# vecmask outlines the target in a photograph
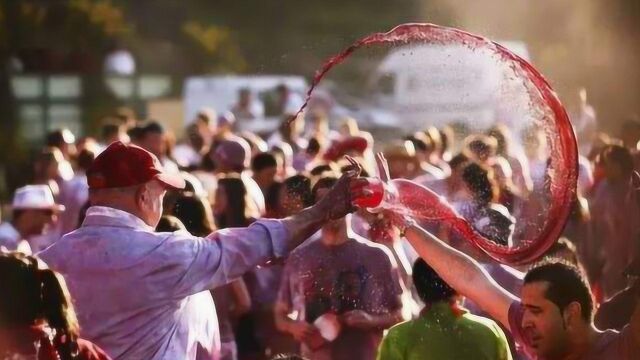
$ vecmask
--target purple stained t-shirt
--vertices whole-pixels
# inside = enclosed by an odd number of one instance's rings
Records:
[[[607,330],[599,334],[597,339],[592,345],[588,352],[580,360],[625,360],[636,359],[640,350],[640,345],[634,338],[634,337],[628,324],[621,332],[613,330]],[[510,305],[508,317],[512,336],[517,343],[523,346],[532,359],[543,360],[545,359],[534,356],[529,339],[525,336],[525,331],[522,326],[522,321],[525,311],[524,307],[519,301],[515,301]]]
[[[402,305],[400,301],[401,290],[396,265],[387,249],[364,239],[360,240],[352,239],[340,245],[328,246],[319,241],[315,241],[294,251],[287,261],[277,299],[289,305],[297,319],[311,323],[320,316],[331,311],[339,315],[352,310],[362,310],[371,314],[385,314],[399,309]],[[343,327],[338,337],[332,342],[315,351],[303,348],[303,354],[313,360],[324,359],[375,359],[378,346],[382,338],[382,330],[365,330]]]

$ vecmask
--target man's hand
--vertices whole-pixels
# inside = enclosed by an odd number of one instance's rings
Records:
[[[289,333],[293,336],[296,341],[301,342],[310,342],[313,338],[318,336],[319,330],[314,326],[304,321],[294,321],[296,322],[291,322],[287,325],[288,329],[287,329]]]
[[[365,178],[358,178],[361,171],[360,165],[354,160],[347,156],[346,158],[352,165],[346,170],[336,184],[313,206],[305,209],[300,212],[282,220],[282,223],[286,228],[291,240],[288,244],[288,250],[291,250],[308,238],[322,227],[327,221],[339,219],[352,212],[356,211],[358,207],[355,207],[352,200],[365,195],[367,190],[365,188],[368,182]]]
[[[354,310],[347,312],[341,316],[341,320],[345,325],[356,328],[363,329],[369,329],[376,326],[374,323],[374,319],[371,315],[364,311],[360,310]]]
[[[353,204],[353,199],[361,194],[362,188],[368,183],[363,179],[358,179],[362,169],[360,165],[352,157],[346,157],[351,164],[349,168],[343,172],[343,174],[338,181],[332,188],[316,205],[320,211],[325,217],[326,220],[334,220],[339,219],[350,213],[358,209]]]

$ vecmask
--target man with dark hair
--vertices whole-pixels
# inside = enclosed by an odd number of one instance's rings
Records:
[[[278,210],[281,216],[288,216],[296,213],[302,209],[309,206],[313,203],[311,179],[304,175],[300,174],[289,177],[283,181],[278,197]]]
[[[277,180],[278,165],[276,157],[271,152],[262,152],[257,154],[253,157],[251,162],[252,178],[260,189],[265,201],[265,215],[268,217],[277,216],[277,209],[278,195],[280,184]]]
[[[609,330],[602,332],[594,326],[592,317],[593,305],[590,292],[586,281],[577,268],[569,265],[559,264],[537,266],[530,270],[522,289],[520,298],[510,293],[496,283],[474,259],[443,242],[419,226],[414,220],[392,212],[387,212],[387,216],[406,238],[421,257],[437,272],[440,277],[460,294],[469,298],[510,331],[516,341],[537,359],[613,359],[620,360],[636,358],[640,350],[640,302],[637,295],[634,313],[629,324],[620,332]],[[383,157],[379,156],[378,163],[383,181],[387,181],[389,177],[386,163]]]
[[[253,174],[253,178],[260,188],[265,196],[266,197],[268,189],[275,181],[277,173],[277,160],[274,155],[268,152],[263,152],[255,155],[251,161],[251,169]]]
[[[170,173],[178,173],[179,169],[177,165],[168,155],[169,152],[167,148],[168,144],[166,131],[160,123],[156,121],[150,121],[147,123],[131,129],[129,136],[130,136],[132,142],[155,155],[160,161],[165,170]]]
[[[399,324],[391,328],[382,343],[378,355],[378,360],[388,360],[414,358],[429,359],[512,359],[505,335],[499,326],[492,320],[471,314],[459,305],[460,295],[438,276],[438,275],[424,260],[419,259],[414,263],[412,278],[418,294],[425,305],[418,319]]]
[[[143,127],[139,125],[137,125],[128,129],[126,133],[131,143],[135,145],[140,146],[140,143],[143,131]]]
[[[472,300],[511,332],[516,342],[535,358],[542,359],[632,359],[640,349],[640,308],[636,299],[636,310],[629,325],[621,333],[611,330],[602,332],[595,328],[592,318],[593,304],[587,283],[577,268],[560,263],[538,266],[529,271],[521,292],[521,298],[516,297],[502,288],[482,270],[479,264],[470,257],[444,243],[411,221],[391,216],[422,258],[429,262],[442,278],[460,293]]]
[[[124,125],[113,122],[108,122],[103,125],[101,129],[101,136],[100,134],[101,146],[105,147],[116,141],[128,142],[129,138],[126,133]]]
[[[345,217],[325,224],[322,228],[320,240],[307,243],[292,253],[286,263],[275,309],[275,319],[278,329],[291,335],[302,344],[302,354],[312,360],[325,359],[339,360],[346,359],[370,360],[375,358],[377,348],[382,338],[383,330],[402,320],[401,312],[402,304],[400,299],[401,289],[395,262],[386,247],[356,236],[351,229],[350,217]],[[312,191],[317,202],[321,201],[336,182],[337,178],[322,178],[317,182]]]
[[[166,149],[166,145],[164,137],[165,131],[164,127],[160,123],[156,121],[150,121],[145,125],[140,127],[140,132],[138,140],[140,147],[141,147],[155,155],[156,157],[160,158],[165,155]]]
[[[587,321],[591,320],[594,308],[593,300],[586,280],[583,275],[575,266],[568,263],[556,262],[550,262],[541,264],[533,268],[525,275],[524,284],[532,284],[538,282],[548,282],[545,292],[545,297],[553,303],[562,311],[566,309],[572,302],[577,301],[580,305],[580,313],[583,319]]]

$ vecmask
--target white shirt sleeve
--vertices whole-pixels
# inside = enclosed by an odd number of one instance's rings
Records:
[[[185,232],[174,232],[162,243],[161,256],[158,263],[157,275],[162,277],[162,282],[169,288],[172,295],[179,298],[221,286],[230,282],[239,277],[256,266],[264,263],[273,258],[281,257],[285,255],[290,236],[282,223],[277,220],[261,220],[246,228],[233,228],[221,230],[213,233],[206,238],[195,237]]]

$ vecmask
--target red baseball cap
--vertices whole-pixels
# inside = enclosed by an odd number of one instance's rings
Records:
[[[181,175],[165,173],[157,157],[144,149],[137,146],[116,141],[108,146],[104,151],[97,156],[90,167],[87,172],[87,181],[90,189],[98,189],[128,187],[143,184],[155,178],[170,188],[181,189],[185,187],[185,180]]]

